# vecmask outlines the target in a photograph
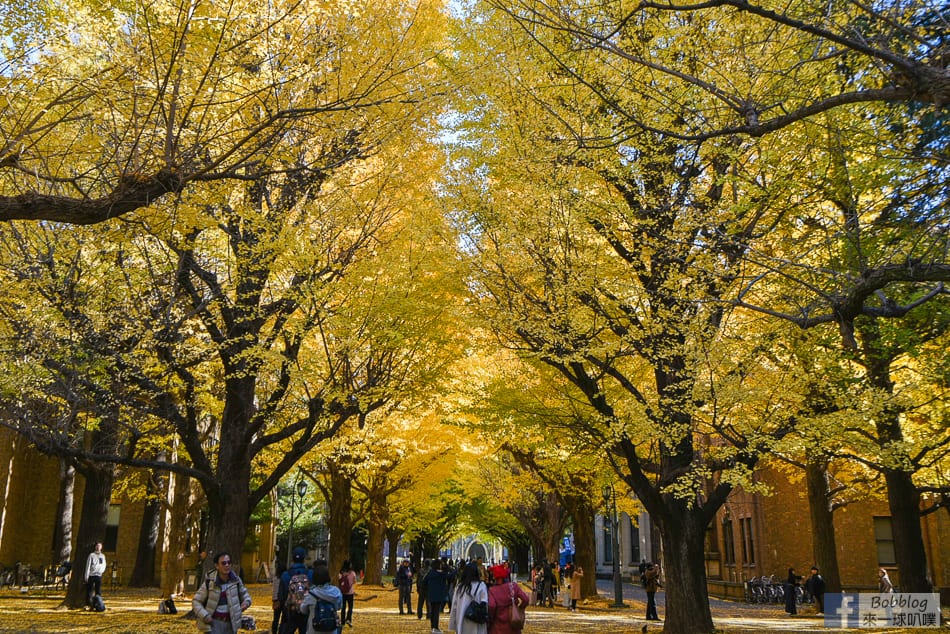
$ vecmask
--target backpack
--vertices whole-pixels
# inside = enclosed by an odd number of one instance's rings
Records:
[[[488,607],[487,602],[472,600],[468,605],[464,614],[464,618],[478,624],[483,624],[488,622]]]
[[[351,577],[349,573],[344,573],[341,578],[340,583],[340,587],[342,594],[346,595],[354,593],[353,592],[351,580]]]
[[[106,610],[102,596],[97,594],[93,596],[92,603],[92,610],[96,612],[102,612]]]
[[[160,603],[159,608],[159,614],[170,614],[174,615],[177,614],[177,608],[175,604],[173,599],[167,598]]]
[[[318,632],[336,632],[339,626],[338,615],[333,603],[318,598],[313,608],[313,612],[312,625],[314,630]]]
[[[478,624],[483,624],[488,622],[489,615],[487,602],[476,600],[473,595],[472,598],[465,610],[464,614],[464,618]]]
[[[291,576],[288,585],[288,594],[285,603],[285,605],[289,613],[301,613],[300,607],[303,601],[310,588],[310,581],[306,573],[299,573]]]
[[[645,588],[646,588],[647,584],[647,580],[645,572],[644,574],[643,572],[640,576],[641,585]]]

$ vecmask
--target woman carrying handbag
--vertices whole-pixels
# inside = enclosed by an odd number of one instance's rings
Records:
[[[529,602],[529,596],[516,584],[509,581],[510,574],[507,567],[503,565],[497,565],[492,568],[494,583],[488,593],[489,623],[488,634],[516,634],[522,631],[524,625],[525,609]]]

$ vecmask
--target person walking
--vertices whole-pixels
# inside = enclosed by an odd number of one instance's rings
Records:
[[[283,605],[280,600],[279,595],[280,584],[283,573],[287,568],[283,561],[278,560],[276,563],[275,572],[272,583],[272,603],[273,615],[271,625],[271,634],[278,634],[281,623],[283,609]]]
[[[570,609],[572,612],[576,612],[577,601],[581,599],[581,588],[584,572],[582,567],[578,566],[572,572],[570,580],[570,597],[571,595]],[[654,602],[653,611],[655,615],[655,604]]]
[[[339,616],[343,603],[341,589],[331,583],[330,572],[327,563],[323,560],[314,562],[312,573],[312,579],[313,583],[303,601],[300,610],[307,622],[306,634],[316,634],[317,632],[332,631],[339,634],[342,625],[339,620]],[[330,629],[317,628],[316,623],[318,621],[328,620]],[[325,606],[326,619],[321,618],[321,606]]]
[[[469,563],[462,570],[452,601],[452,607],[450,611],[448,629],[453,630],[458,634],[488,634],[488,623],[477,623],[465,617],[469,604],[476,601],[485,603],[487,609],[488,595],[487,586],[480,579],[480,573],[477,564]]]
[[[338,580],[338,584],[342,595],[341,623],[352,627],[352,618],[355,594],[356,575],[352,568],[351,561],[345,560],[341,569]]]
[[[86,585],[86,602],[90,609],[94,607],[95,596],[101,596],[102,577],[106,569],[106,559],[102,551],[103,546],[101,542],[97,542],[94,547],[94,551],[88,555],[86,565],[84,571],[84,581]]]
[[[413,576],[408,559],[404,559],[397,570],[395,579],[399,594],[398,598],[399,602],[399,613],[412,615],[413,611],[411,597]]]
[[[215,570],[210,572],[193,597],[192,606],[196,619],[198,629],[213,634],[237,634],[241,624],[242,613],[251,606],[251,598],[242,580],[232,570],[231,555],[227,552],[220,552],[214,556]]]
[[[306,557],[306,550],[299,546],[292,551],[292,566],[281,574],[278,592],[278,598],[283,610],[280,634],[305,634],[307,630],[307,618],[302,612],[302,603],[312,583],[313,577],[313,571],[307,568],[304,562]]]
[[[800,584],[802,577],[796,574],[794,568],[790,567],[788,570],[788,576],[784,584],[785,600],[785,610],[789,615],[797,615],[797,604],[796,589]]]
[[[657,613],[655,597],[658,588],[662,586],[659,578],[660,574],[660,564],[648,563],[644,572],[645,581],[644,586],[647,596],[646,614],[645,619],[657,621],[660,620]]]
[[[554,606],[554,597],[553,599],[552,589],[554,585],[554,570],[550,562],[544,562],[542,566],[542,581],[540,603],[542,606],[546,603],[553,608]]]
[[[528,596],[517,584],[510,580],[508,567],[502,565],[492,567],[494,583],[488,592],[489,627],[488,634],[516,634],[522,630],[524,622],[523,617],[525,609],[530,600]],[[511,621],[513,611],[522,616],[520,627]]]
[[[820,574],[817,566],[812,566],[808,580],[806,582],[806,589],[810,595],[814,598],[817,613],[823,614],[824,596],[826,584],[824,579]]]
[[[417,594],[416,607],[417,619],[422,620],[424,613],[428,618],[428,596],[426,588],[426,580],[427,574],[431,568],[432,563],[428,560],[424,560],[422,564],[422,568],[416,576],[416,592]]]
[[[432,634],[441,634],[439,627],[439,620],[447,599],[449,590],[449,577],[443,561],[436,559],[431,564],[424,578],[424,585],[428,609],[428,615]]]

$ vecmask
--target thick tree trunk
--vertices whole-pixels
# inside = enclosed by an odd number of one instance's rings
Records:
[[[831,493],[827,475],[827,461],[822,459],[809,459],[806,463],[806,486],[810,512],[809,513],[813,538],[813,549],[815,564],[819,569],[826,583],[826,592],[836,593],[841,591],[841,585],[832,507]]]
[[[341,568],[343,561],[350,559],[349,548],[353,529],[352,512],[352,495],[351,484],[349,476],[341,470],[332,467],[329,472],[330,476],[330,488],[331,496],[327,501],[329,509],[327,522],[329,531],[328,562],[331,571],[337,571]]]
[[[160,582],[162,596],[166,597],[183,592],[189,594],[194,592],[195,587],[186,588],[184,584],[185,576],[185,565],[184,560],[186,529],[187,522],[189,518],[189,509],[191,493],[191,480],[188,476],[173,474],[170,478],[172,485],[172,493],[169,506],[167,527]]]
[[[595,512],[593,507],[588,503],[582,501],[571,505],[571,514],[573,518],[573,528],[575,552],[574,559],[575,566],[583,568],[584,572],[581,585],[582,597],[596,596],[597,592],[595,571],[596,567],[596,543],[594,529]]]
[[[206,491],[209,508],[209,517],[207,558],[204,569],[209,570],[213,565],[214,556],[221,552],[228,552],[236,564],[240,562],[245,541],[250,510],[248,500],[249,480],[249,463],[235,465],[232,461],[225,463],[224,447],[219,455],[221,476],[214,491]],[[240,574],[244,572],[240,565],[233,565],[233,572]]]
[[[567,509],[563,506],[561,501],[554,493],[546,494],[543,504],[542,515],[544,521],[543,530],[543,540],[544,554],[549,562],[557,562],[561,541],[566,528],[568,517]]]
[[[525,580],[530,578],[529,567],[530,569],[530,544],[526,543],[508,543],[510,561],[514,562],[517,566],[518,576],[519,580]]]
[[[370,585],[382,585],[382,572],[384,556],[383,552],[387,525],[387,512],[385,499],[371,499],[370,503],[367,526],[368,529],[366,563],[364,574],[364,583]]]
[[[72,549],[73,528],[72,524],[73,518],[75,482],[75,468],[61,459],[60,464],[60,497],[57,508],[57,519],[54,531],[54,540],[53,545],[54,563],[69,562]]]
[[[533,562],[535,565],[542,562],[547,561],[547,552],[545,544],[540,538],[532,537],[532,546]]]
[[[912,479],[911,475],[905,471],[888,469],[884,473],[888,491],[888,503],[890,509],[895,551],[900,576],[898,582],[900,592],[929,593],[933,591],[933,584],[929,580],[927,558],[923,540],[920,517],[920,494]]]
[[[238,351],[230,351],[231,358],[225,363],[230,375],[225,379],[224,406],[221,419],[216,471],[213,485],[203,484],[208,503],[209,516],[206,570],[212,569],[214,556],[221,552],[228,552],[232,557],[234,573],[239,574],[243,572],[239,563],[242,557],[250,513],[249,498],[251,474],[251,459],[249,441],[246,434],[251,418],[256,410],[254,402],[256,390],[256,378],[243,367],[245,360],[233,364],[233,358],[239,357]]]
[[[151,478],[147,479],[147,487],[149,495],[145,505],[139,529],[139,534],[136,558],[129,584],[130,587],[147,587],[155,585],[155,571],[156,549],[160,525],[162,505],[157,496],[157,492]]]
[[[920,493],[913,481],[911,472],[893,468],[883,468],[891,517],[895,551],[900,577],[898,582],[902,592],[930,593],[934,586],[929,580],[927,559],[920,519]],[[875,321],[861,321],[855,324],[859,326],[869,383],[889,395],[893,395],[894,385],[890,375],[890,366],[896,353],[884,345]],[[901,412],[894,407],[885,407],[876,419],[877,442],[883,452],[890,454],[890,464],[911,464],[911,460],[900,447],[904,440],[901,424]]]
[[[63,606],[72,609],[82,608],[86,603],[86,595],[84,574],[87,556],[94,550],[96,543],[104,540],[106,530],[109,506],[111,499],[115,468],[112,464],[82,470],[85,482],[79,526],[76,541],[73,570]]]
[[[714,630],[709,604],[704,554],[706,522],[701,508],[687,506],[686,502],[664,496],[671,511],[668,516],[673,519],[659,522],[664,554],[666,605],[664,634],[711,634]]]
[[[395,576],[398,564],[397,559],[398,545],[402,535],[402,530],[391,527],[387,529],[386,534],[389,546],[388,555],[387,575],[391,576]]]

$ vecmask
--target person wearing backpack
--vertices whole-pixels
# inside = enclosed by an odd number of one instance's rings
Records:
[[[356,579],[356,575],[352,568],[350,560],[346,560],[343,564],[338,578],[338,582],[342,596],[343,604],[340,616],[341,625],[345,624],[352,627],[352,615],[353,611]]]
[[[251,606],[251,598],[242,581],[231,569],[231,555],[226,552],[220,552],[214,557],[215,570],[209,573],[193,597],[192,606],[198,630],[215,634],[236,634],[241,627],[242,613]]]
[[[314,562],[313,575],[313,583],[302,603],[301,610],[307,621],[307,634],[317,634],[321,632],[334,632],[339,634],[342,627],[339,617],[343,602],[341,589],[331,583],[329,568],[324,561]]]
[[[280,630],[281,634],[304,634],[307,630],[307,618],[302,612],[302,604],[312,584],[313,572],[307,568],[304,562],[306,555],[305,548],[298,547],[293,550],[291,567],[284,571],[280,578],[280,584],[278,590],[278,600],[283,608],[282,626]]]
[[[480,572],[478,567],[473,561],[462,568],[453,599],[449,617],[448,629],[453,630],[458,634],[488,634],[487,614],[488,610],[488,588],[480,578]],[[469,606],[474,603],[483,605],[484,610],[470,610]],[[468,616],[482,613],[486,619],[473,620]]]

